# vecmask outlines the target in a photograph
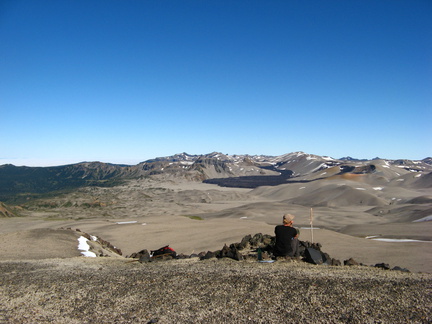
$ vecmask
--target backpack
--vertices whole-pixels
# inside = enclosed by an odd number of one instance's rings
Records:
[[[313,248],[306,248],[305,253],[305,261],[309,263],[320,265],[324,264],[325,265],[329,264],[328,263],[326,256],[320,251],[317,250]]]
[[[170,257],[174,258],[178,255],[177,254],[174,249],[170,248],[168,245],[155,250],[151,250],[151,256],[153,259],[158,258],[162,258],[166,256],[170,256]]]

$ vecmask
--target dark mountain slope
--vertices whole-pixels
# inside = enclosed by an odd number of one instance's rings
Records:
[[[52,167],[18,167],[11,165],[4,165],[0,166],[0,201],[7,201],[18,195],[27,194],[42,194],[55,191],[73,189],[84,186],[96,185],[100,186],[117,184],[116,180],[122,174],[125,167],[121,166],[95,162],[90,163],[82,163],[71,165]]]

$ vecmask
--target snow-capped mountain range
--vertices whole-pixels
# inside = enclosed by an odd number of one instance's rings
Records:
[[[289,181],[312,181],[325,178],[351,174],[360,175],[368,175],[383,181],[404,181],[413,183],[417,186],[431,188],[432,157],[414,161],[402,159],[396,160],[381,159],[377,158],[373,160],[359,160],[348,157],[338,159],[299,152],[294,152],[278,156],[254,155],[228,155],[216,152],[202,155],[192,155],[185,153],[151,159],[133,166],[94,162],[85,162],[63,166],[49,167],[18,167],[11,165],[0,165],[0,201],[6,201],[22,193],[44,193],[90,185],[111,186],[128,179],[138,179],[146,177],[165,180],[170,179],[184,179],[192,181],[204,181],[228,186],[253,187],[264,185],[276,185]]]

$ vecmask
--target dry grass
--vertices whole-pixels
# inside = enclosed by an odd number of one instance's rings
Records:
[[[143,264],[118,259],[102,258],[72,258],[61,260],[57,259],[36,261],[0,262],[0,322],[11,323],[31,323],[40,322],[63,323],[86,323],[95,322],[124,323],[282,323],[429,323],[432,319],[430,311],[432,300],[432,275],[388,271],[367,267],[339,267],[317,266],[300,263],[277,262],[272,264],[215,260],[198,261],[194,260],[162,261]]]

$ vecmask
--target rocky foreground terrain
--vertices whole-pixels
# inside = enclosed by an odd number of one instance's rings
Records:
[[[209,259],[202,261],[191,259],[141,263],[117,258],[78,258],[17,261],[0,261],[0,322],[5,323],[188,323],[413,323],[430,323],[432,319],[431,311],[432,299],[432,275],[410,273],[358,266],[350,267],[318,266],[305,263],[278,261],[274,263]]]

